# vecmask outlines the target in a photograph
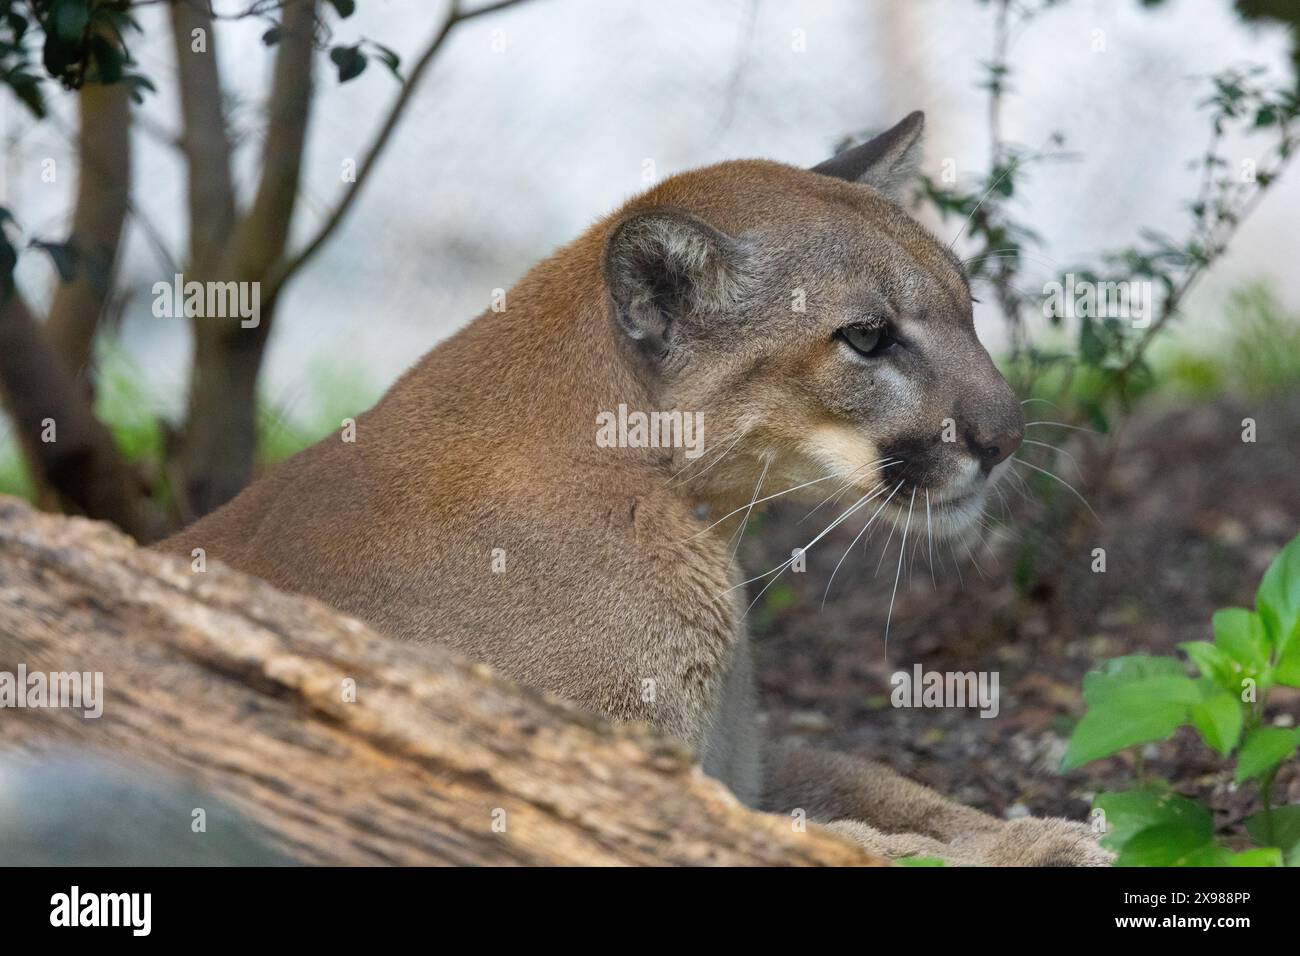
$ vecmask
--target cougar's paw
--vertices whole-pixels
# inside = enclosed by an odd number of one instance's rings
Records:
[[[1086,824],[1059,818],[1034,818],[1030,817],[1007,822],[997,830],[954,841],[953,846],[967,851],[978,857],[984,865],[1001,866],[1063,866],[1078,867],[1111,865],[1115,855],[1099,846],[1096,836]]]
[[[887,834],[858,821],[840,820],[826,825],[827,829],[857,844],[874,855],[891,860],[924,857],[937,857],[952,866],[971,866],[980,865],[982,861],[968,849],[955,847],[926,836],[912,833],[899,833]]]

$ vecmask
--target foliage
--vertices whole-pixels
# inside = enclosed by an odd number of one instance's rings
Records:
[[[1013,460],[1012,479],[1034,500],[1036,513],[1022,523],[1014,580],[1022,592],[1030,593],[1052,576],[1049,540],[1069,534],[1090,489],[1099,487],[1114,458],[1114,439],[1101,438],[1069,458],[1075,475],[1068,481],[1051,468],[1061,450],[1052,440],[1085,432],[1111,435],[1116,417],[1129,414],[1157,385],[1150,353],[1167,339],[1194,285],[1224,254],[1237,230],[1293,159],[1299,145],[1300,87],[1295,76],[1284,83],[1271,81],[1262,67],[1231,68],[1199,79],[1206,87],[1207,147],[1188,165],[1199,173],[1198,192],[1186,201],[1187,227],[1179,236],[1143,228],[1134,244],[1097,252],[1087,260],[1058,271],[1030,270],[1045,259],[1036,251],[1041,241],[1016,204],[1026,178],[1046,163],[1069,162],[1066,133],[1052,130],[1038,149],[1005,141],[1000,122],[1004,98],[1014,92],[1010,37],[1063,0],[978,0],[995,12],[994,46],[979,87],[988,97],[990,153],[987,171],[966,184],[925,176],[914,198],[915,205],[932,207],[946,221],[959,222],[965,265],[978,295],[988,294],[1008,332],[1010,347],[1000,365],[1033,414],[1024,444]],[[1244,137],[1265,141],[1251,151],[1258,159],[1234,166],[1226,145]],[[1237,13],[1247,19],[1279,19],[1258,4],[1237,3]],[[1205,363],[1190,362],[1181,370],[1193,377],[1212,371]],[[1286,377],[1286,361],[1275,362],[1275,379]]]
[[[1263,725],[1270,691],[1277,686],[1300,687],[1300,534],[1281,551],[1266,572],[1257,592],[1255,609],[1227,608],[1213,614],[1213,641],[1192,641],[1179,645],[1197,672],[1190,677],[1181,661],[1173,657],[1132,655],[1111,660],[1085,677],[1083,690],[1087,711],[1072,733],[1062,767],[1068,770],[1128,748],[1171,737],[1181,727],[1192,727],[1206,745],[1224,758],[1235,757],[1235,784],[1257,783],[1263,809],[1246,821],[1246,830],[1258,849],[1234,853],[1215,840],[1210,810],[1157,782],[1119,793],[1102,794],[1093,802],[1109,825],[1103,843],[1119,853],[1117,865],[1152,866],[1253,865],[1300,865],[1300,805],[1273,807],[1272,788],[1280,765],[1294,757],[1300,744],[1300,728]]]
[[[1225,297],[1222,328],[1188,341],[1170,341],[1163,350],[1153,350],[1152,363],[1157,379],[1170,393],[1201,397],[1231,392],[1251,398],[1263,398],[1300,388],[1300,315],[1286,310],[1273,287],[1263,281],[1251,281],[1234,288]]]
[[[86,83],[123,83],[129,85],[133,98],[139,101],[144,90],[154,90],[151,81],[131,69],[135,66],[127,46],[127,36],[140,28],[128,12],[129,4],[115,0],[0,0],[0,78],[38,119],[46,115],[45,99],[35,59],[37,49],[45,76],[60,83],[65,89],[78,89]]]
[[[126,83],[138,103],[144,92],[156,89],[148,78],[135,72],[127,38],[141,29],[129,12],[131,4],[122,0],[0,0],[0,79],[37,118],[44,118],[47,112],[42,79],[53,79],[68,89],[76,89],[87,83]],[[328,48],[341,84],[362,73],[370,57],[381,60],[400,80],[399,56],[387,47],[364,38],[356,44],[320,44]],[[330,0],[329,4],[339,19],[348,19],[356,10],[355,0]],[[263,35],[264,44],[275,45],[282,35],[280,26],[274,23]],[[256,5],[252,8],[266,14],[274,5]],[[321,23],[321,35],[328,37],[328,29]]]
[[[67,89],[78,89],[87,83],[126,84],[134,101],[142,103],[144,92],[156,90],[150,78],[136,73],[127,40],[141,28],[128,12],[130,4],[119,0],[0,0],[0,85],[7,86],[37,120],[48,115],[43,81],[53,79]],[[354,44],[332,44],[327,40],[316,45],[327,49],[341,84],[361,75],[371,57],[380,60],[400,82],[400,58],[392,49],[364,37]],[[72,243],[37,240],[27,243],[48,253],[64,283],[75,279],[79,262]],[[18,253],[4,230],[0,228],[0,300],[8,296]],[[354,0],[329,0],[338,19],[348,19],[357,9]],[[263,34],[263,42],[270,47],[279,42],[283,29],[276,23]],[[14,220],[7,208],[0,207],[0,226]],[[329,37],[328,25],[318,22],[318,35]]]
[[[157,502],[166,508],[170,503],[170,491],[166,476],[169,441],[174,440],[165,403],[144,384],[145,376],[125,351],[111,340],[100,339],[96,363],[96,417],[108,427],[127,461],[148,477]],[[306,377],[285,401],[276,402],[264,397],[258,402],[258,463],[263,467],[282,461],[336,430],[343,418],[354,417],[374,402],[377,392],[360,372],[318,360],[310,365]],[[35,490],[20,449],[11,436],[0,437],[0,493],[34,500]],[[313,407],[303,409],[297,399],[306,393],[321,398]]]
[[[1082,263],[1034,283],[1022,275],[1039,235],[1018,219],[1010,203],[1024,174],[1045,161],[1068,159],[1063,132],[1052,132],[1043,150],[1030,150],[995,139],[990,170],[967,191],[924,176],[916,202],[934,207],[944,219],[959,218],[973,254],[966,259],[971,281],[988,286],[1011,334],[1012,351],[1006,360],[1020,390],[1059,405],[1070,423],[1084,422],[1105,433],[1116,410],[1126,411],[1152,387],[1153,375],[1146,354],[1154,339],[1180,311],[1188,291],[1204,272],[1222,257],[1237,228],[1291,160],[1300,141],[1295,125],[1300,115],[1300,95],[1294,87],[1269,86],[1262,67],[1226,70],[1204,79],[1210,89],[1201,106],[1208,110],[1209,142],[1204,153],[1190,163],[1201,175],[1199,194],[1185,203],[1190,217],[1186,234],[1176,237],[1147,229],[1135,245],[1100,252],[1094,261]],[[1223,154],[1229,136],[1250,134],[1272,137],[1261,162],[1235,168]],[[1111,290],[1119,297],[1125,288],[1150,290],[1150,313],[1137,318],[1090,294],[1095,290]],[[1073,347],[1042,348],[1030,341],[1026,322],[1040,312],[1050,328],[1070,330]],[[1006,92],[1010,69],[1003,61],[988,63],[985,87],[994,98]],[[1084,290],[1077,301],[1052,300],[1048,287]],[[1067,374],[1052,377],[1056,391],[1043,396],[1040,380],[1063,367]]]

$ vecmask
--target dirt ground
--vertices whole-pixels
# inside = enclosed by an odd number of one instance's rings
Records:
[[[898,557],[897,532],[882,563],[883,530],[846,559],[822,608],[828,577],[862,525],[848,521],[808,552],[806,573],[787,573],[751,611],[765,716],[770,732],[882,761],[953,798],[1001,816],[1061,815],[1084,820],[1095,792],[1128,788],[1135,781],[1131,755],[1111,758],[1062,775],[1058,769],[1071,726],[1082,712],[1081,678],[1102,660],[1128,653],[1174,654],[1178,642],[1210,638],[1210,617],[1219,606],[1252,606],[1255,587],[1274,554],[1300,529],[1300,394],[1281,400],[1172,405],[1140,415],[1125,427],[1110,476],[1088,498],[1099,520],[1085,519],[1075,536],[1053,534],[1039,566],[1059,570],[1030,588],[1017,587],[1014,572],[1023,549],[1026,499],[1008,486],[1009,519],[1003,532],[987,546],[955,563],[943,547],[932,585],[923,544],[902,576],[885,647],[885,625]],[[1258,809],[1254,784],[1235,790],[1229,769],[1186,728],[1170,740],[1144,747],[1145,771],[1214,806],[1220,834],[1238,844],[1242,817]],[[928,671],[998,671],[1001,712],[984,720],[973,710],[891,707],[889,675],[919,663]],[[778,565],[834,517],[828,506],[804,521],[810,506],[788,504],[773,510],[746,534],[741,556],[750,576]],[[1300,716],[1300,692],[1281,687],[1270,700],[1269,717],[1292,723]],[[1300,772],[1281,772],[1275,791],[1277,802],[1300,802]],[[1038,425],[1030,435],[1059,444],[1066,432]],[[1257,421],[1257,442],[1242,442],[1242,419]],[[1093,572],[1093,548],[1105,548],[1106,572]],[[1056,459],[1051,468],[1066,478],[1076,477],[1067,459]],[[1067,450],[1096,438],[1076,435]]]

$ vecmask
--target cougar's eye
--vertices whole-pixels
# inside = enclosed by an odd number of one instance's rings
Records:
[[[896,342],[886,327],[879,325],[859,325],[845,326],[836,334],[852,348],[863,356],[877,356],[889,350]]]

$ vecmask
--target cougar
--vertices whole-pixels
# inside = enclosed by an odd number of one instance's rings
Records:
[[[730,535],[775,487],[799,497],[838,491],[849,504],[827,526],[882,516],[900,527],[924,503],[932,535],[964,535],[976,521],[983,498],[1023,435],[1022,407],[974,334],[970,290],[959,261],[895,201],[914,173],[923,116],[915,112],[884,134],[808,170],[768,161],[731,161],[670,177],[638,196],[535,267],[494,306],[417,362],[371,409],[342,431],[304,450],[163,546],[189,556],[195,549],[283,588],[314,596],[399,640],[447,645],[512,677],[617,720],[643,720],[696,748],[704,769],[752,806],[824,823],[882,856],[935,855],[959,864],[1103,864],[1107,859],[1083,824],[1057,819],[1002,820],[953,802],[878,765],[815,749],[764,746],[758,731],[743,574],[733,559]],[[683,415],[701,423],[705,440],[695,452],[644,424],[679,424]]]

